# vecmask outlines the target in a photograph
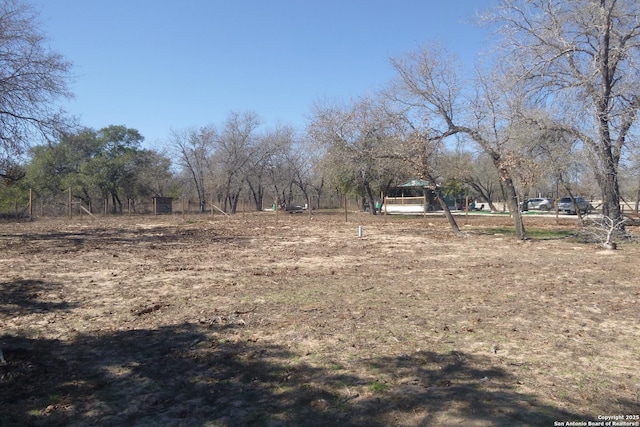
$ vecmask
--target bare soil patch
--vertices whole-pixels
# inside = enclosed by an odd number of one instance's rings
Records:
[[[498,230],[510,227],[509,218],[482,216],[459,219],[467,237],[455,238],[442,218],[391,218],[351,215],[347,223],[341,215],[279,215],[263,213],[231,217],[130,217],[76,221],[51,220],[0,224],[0,343],[8,364],[0,366],[0,426],[56,425],[203,426],[259,425],[282,426],[553,425],[554,421],[597,420],[600,415],[640,414],[639,244],[635,241],[622,242],[616,251],[605,251],[569,237],[519,242]],[[527,226],[551,230],[575,230],[575,219],[527,218]],[[363,238],[358,238],[358,224],[363,226]]]

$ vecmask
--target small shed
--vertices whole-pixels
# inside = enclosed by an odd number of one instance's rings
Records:
[[[172,214],[172,205],[173,199],[170,197],[153,197],[153,201],[154,215],[165,214]]]

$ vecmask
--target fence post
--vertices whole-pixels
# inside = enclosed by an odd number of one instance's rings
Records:
[[[383,206],[382,206],[384,210],[384,214],[385,222],[387,221],[387,201],[388,197],[384,196],[382,200]]]
[[[344,199],[344,206],[345,222],[348,222],[348,214],[347,201],[347,197],[345,194]]]
[[[69,219],[72,219],[72,189],[70,186],[68,189],[68,215]]]
[[[467,195],[465,199],[465,225],[467,225],[469,212],[469,196]]]
[[[423,216],[423,220],[427,221],[426,220],[427,206],[426,195],[423,194],[421,201],[423,207],[422,211],[423,210],[422,214]],[[423,192],[424,194],[424,189]]]
[[[33,191],[30,187],[29,192],[29,220],[31,221],[33,218]]]

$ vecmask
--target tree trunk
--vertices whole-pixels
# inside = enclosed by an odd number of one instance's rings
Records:
[[[240,194],[242,189],[241,188],[229,195],[230,213],[235,214],[237,211],[237,207],[239,199]]]
[[[435,187],[435,194],[438,201],[443,209],[445,216],[447,219],[451,228],[455,235],[459,236],[463,235],[459,228],[455,219],[451,213],[444,197],[439,189]]]
[[[638,187],[636,191],[635,212],[636,214],[639,212],[640,202],[640,181],[638,184]]]
[[[522,240],[526,240],[527,236],[519,206],[517,194],[514,184],[507,171],[503,169],[500,170],[503,180],[503,186],[506,197],[506,201],[513,220],[517,239]]]
[[[526,187],[523,197],[520,203],[522,207],[522,212],[528,212],[529,210],[528,202],[529,196],[529,189],[530,188]]]
[[[247,180],[248,185],[254,202],[256,211],[261,211],[262,209],[264,193],[264,189],[262,185],[258,183],[256,188],[252,185],[251,181]]]
[[[365,180],[363,184],[365,189],[366,195],[368,201],[369,207],[370,212],[374,215],[376,215],[377,214],[375,206],[375,202],[372,189],[371,188],[369,182]]]
[[[114,214],[119,212],[121,215],[122,211],[122,203],[120,199],[115,191],[111,191],[112,201],[112,211]]]
[[[493,190],[490,186],[486,188],[478,183],[471,181],[466,181],[467,184],[479,194],[481,200],[485,201],[488,205],[489,209],[493,212],[497,211],[492,201],[493,195]]]
[[[323,191],[324,183],[324,178],[322,178],[320,182],[320,185],[316,186],[314,186],[314,189],[316,193],[316,209],[320,209],[321,203],[321,196]]]
[[[576,215],[578,216],[581,226],[585,225],[584,224],[584,221],[579,207],[577,204],[574,196],[569,185],[564,182],[564,180],[562,180],[563,184],[568,195],[571,200],[571,202],[576,209]]]
[[[603,177],[604,181],[603,192],[603,215],[611,219],[616,224],[621,222],[623,218],[620,203],[620,197],[617,173],[612,170],[613,166],[607,166],[607,174]],[[624,232],[624,224],[621,224],[620,229]]]
[[[500,182],[500,187],[503,203],[502,202],[503,206],[502,212],[505,212],[505,207],[506,201],[508,198],[507,192],[506,192],[504,183],[502,182]],[[499,168],[497,165],[495,166]]]
[[[426,167],[424,167],[421,174],[420,173],[421,178],[425,178],[434,184],[433,189],[437,200],[442,208],[446,218],[452,230],[456,236],[462,236],[462,233],[459,228],[455,219],[451,213],[449,209],[445,199],[440,188],[435,185],[436,181]],[[426,194],[425,195],[425,204],[427,199]]]
[[[264,187],[260,184],[255,199],[255,207],[256,211],[262,211],[263,206],[264,192]]]
[[[497,209],[494,204],[492,200],[491,199],[487,199],[489,200],[486,200],[488,204],[488,206],[491,212],[497,212]]]
[[[231,187],[233,175],[228,175],[227,177],[225,189],[224,208],[222,209],[226,212],[228,212],[228,208],[233,213],[232,195],[232,191]]]

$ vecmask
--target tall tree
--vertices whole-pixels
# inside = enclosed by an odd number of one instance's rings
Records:
[[[31,149],[30,154],[31,159],[27,165],[27,180],[34,189],[41,194],[57,194],[71,187],[74,195],[88,205],[92,204],[93,199],[101,197],[101,194],[97,194],[92,178],[85,173],[85,165],[95,156],[99,149],[99,143],[94,129],[85,128],[75,132],[62,134],[58,142],[36,146]]]
[[[135,173],[132,178],[129,185],[125,186],[123,190],[126,198],[134,200],[138,197],[157,196],[171,196],[175,195],[175,184],[171,170],[171,160],[163,153],[152,150],[141,149],[136,151],[132,166]]]
[[[487,203],[490,210],[495,212],[497,210],[494,204],[494,195],[499,186],[499,180],[497,174],[496,168],[487,155],[483,152],[475,154],[471,152],[457,153],[449,165],[454,177],[460,180],[471,189],[473,193],[480,197],[482,201]]]
[[[120,125],[111,125],[98,131],[96,135],[98,142],[98,149],[91,161],[87,163],[85,173],[90,175],[93,179],[95,184],[100,188],[105,198],[110,197],[112,202],[112,212],[122,211],[122,200],[120,196],[126,187],[130,187],[134,183],[136,174],[135,165],[135,159],[140,149],[140,145],[145,138],[137,130]]]
[[[36,15],[32,7],[18,0],[1,0],[0,5],[0,179],[12,178],[12,165],[16,165],[13,160],[25,152],[35,137],[50,136],[60,131],[65,123],[63,112],[55,108],[55,100],[71,96],[68,86],[71,78],[71,64],[60,55],[50,50],[46,42],[46,38],[39,28]]]
[[[390,172],[385,166],[390,161],[386,155],[386,146],[397,137],[393,123],[388,121],[390,117],[379,102],[371,97],[362,97],[347,105],[316,105],[309,129],[310,137],[327,147],[327,158],[330,158],[335,180],[342,193],[355,192],[363,196],[375,215],[375,199],[378,191],[382,189]]]
[[[505,62],[511,65],[508,72],[528,85],[529,93],[538,106],[549,111],[555,120],[555,126],[569,132],[588,149],[603,198],[603,213],[616,223],[622,219],[621,214],[618,169],[631,132],[635,128],[640,98],[640,4],[635,0],[579,0],[569,1],[543,0],[503,0],[495,12],[486,17],[498,24],[504,39]]]
[[[217,132],[214,126],[208,126],[197,130],[193,129],[178,131],[173,131],[171,137],[171,143],[177,155],[178,162],[191,179],[196,191],[199,202],[199,208],[200,212],[204,212],[206,208],[206,180],[211,172],[211,164]]]
[[[298,141],[293,146],[287,157],[287,162],[292,174],[293,182],[302,194],[305,203],[308,203],[308,208],[312,210],[311,196],[314,191],[319,199],[318,192],[322,191],[320,178],[319,182],[314,167],[318,160],[317,153],[310,144]]]
[[[217,139],[214,159],[214,163],[222,182],[225,211],[228,206],[232,214],[236,212],[238,201],[248,174],[261,152],[259,146],[256,131],[260,124],[260,120],[257,114],[251,111],[239,112],[232,110],[223,124]]]
[[[423,119],[431,128],[426,136],[430,140],[446,139],[458,135],[462,135],[472,140],[484,150],[491,159],[498,172],[501,182],[505,189],[509,209],[513,219],[516,233],[518,239],[527,239],[526,232],[520,213],[517,193],[513,176],[514,168],[513,146],[514,136],[512,131],[517,128],[520,96],[514,88],[509,86],[495,74],[486,75],[479,73],[472,86],[465,86],[464,82],[468,81],[459,72],[460,67],[455,58],[440,46],[424,46],[399,58],[391,59],[398,76],[389,92],[391,98],[412,111],[414,115],[422,115]]]
[[[461,236],[462,234],[446,202],[442,189],[437,183],[436,167],[438,154],[442,147],[443,138],[437,133],[433,136],[429,135],[431,131],[421,130],[412,125],[412,132],[403,140],[402,147],[402,154],[406,163],[410,164],[410,169],[421,179],[428,180],[430,184],[430,188],[434,193],[445,215],[452,230],[457,236]],[[426,189],[423,189],[423,195],[427,198]],[[454,193],[459,194],[456,190]]]
[[[38,192],[58,194],[71,186],[74,196],[91,206],[93,201],[97,199],[111,198],[113,211],[122,210],[121,194],[129,198],[141,195],[148,195],[152,190],[146,187],[144,175],[152,171],[157,176],[168,174],[168,162],[159,155],[153,156],[150,152],[139,148],[143,138],[137,130],[114,125],[98,130],[86,129],[63,135],[58,142],[34,147],[31,151],[31,160],[27,166],[27,180]],[[151,165],[151,161],[160,163]]]
[[[273,189],[274,197],[282,196],[281,191],[285,188],[289,188],[292,181],[288,160],[296,139],[296,132],[291,126],[279,125],[274,129],[268,130],[258,138],[253,157],[246,175],[246,181],[254,201],[256,210],[261,210],[266,190],[270,185]],[[283,197],[282,202],[291,203],[289,198]]]

